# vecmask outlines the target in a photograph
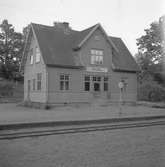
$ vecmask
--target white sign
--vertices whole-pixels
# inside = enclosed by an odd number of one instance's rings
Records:
[[[118,86],[121,90],[124,86],[124,83],[123,82],[119,82],[118,85]]]
[[[108,71],[108,69],[107,68],[99,67],[88,67],[85,69],[89,72],[102,72],[107,73]]]

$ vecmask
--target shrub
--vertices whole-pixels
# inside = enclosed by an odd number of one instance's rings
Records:
[[[165,101],[165,88],[155,83],[151,82],[152,83],[147,83],[140,85],[138,92],[138,100],[150,101],[155,102],[161,101]]]
[[[13,83],[4,81],[5,82],[0,82],[0,96],[3,97],[12,96],[13,94]]]

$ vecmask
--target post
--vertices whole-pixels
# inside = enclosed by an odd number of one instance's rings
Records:
[[[118,84],[118,86],[120,90],[119,104],[119,115],[123,114],[122,113],[122,108],[123,96],[122,97],[123,93],[123,90],[124,84],[121,80]]]

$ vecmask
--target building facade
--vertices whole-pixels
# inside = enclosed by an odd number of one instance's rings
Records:
[[[108,36],[100,24],[97,24],[89,28],[82,31],[77,31],[73,30],[69,27],[69,23],[57,23],[53,26],[46,26],[32,23],[29,32],[26,42],[26,44],[21,64],[21,70],[24,71],[24,101],[36,102],[49,104],[83,102],[93,102],[97,99],[101,99],[107,101],[118,101],[122,92],[123,101],[136,101],[137,97],[137,73],[139,69],[135,61],[125,45],[120,38],[112,37]],[[123,87],[121,90],[118,86],[119,82],[123,82]]]

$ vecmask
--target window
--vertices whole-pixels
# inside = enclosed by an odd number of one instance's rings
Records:
[[[108,91],[108,77],[104,77],[104,91]]]
[[[30,49],[30,54],[29,52],[30,56],[30,64],[33,64],[34,55],[33,54],[33,49]]]
[[[33,79],[33,92],[35,89],[35,79]]]
[[[60,75],[60,90],[69,90],[69,75],[68,75],[62,74],[64,75]]]
[[[126,77],[122,77],[121,79],[121,83],[122,81],[124,85],[123,90],[124,91],[126,91],[126,89],[128,85],[128,78]]]
[[[101,77],[97,76],[93,76],[93,81],[101,81]]]
[[[103,56],[103,50],[93,49],[91,49],[91,55],[94,55]]]
[[[42,75],[41,73],[37,73],[37,90],[41,90],[41,87]]]
[[[85,76],[84,79],[84,91],[90,91],[90,76]]]
[[[91,64],[94,64],[99,65],[103,64],[103,50],[101,50],[91,49]]]
[[[40,62],[40,58],[41,56],[40,51],[38,47],[36,47],[36,63]]]
[[[101,77],[99,76],[93,76],[92,80],[93,78],[93,87],[94,91],[98,91],[96,92],[100,91]]]

